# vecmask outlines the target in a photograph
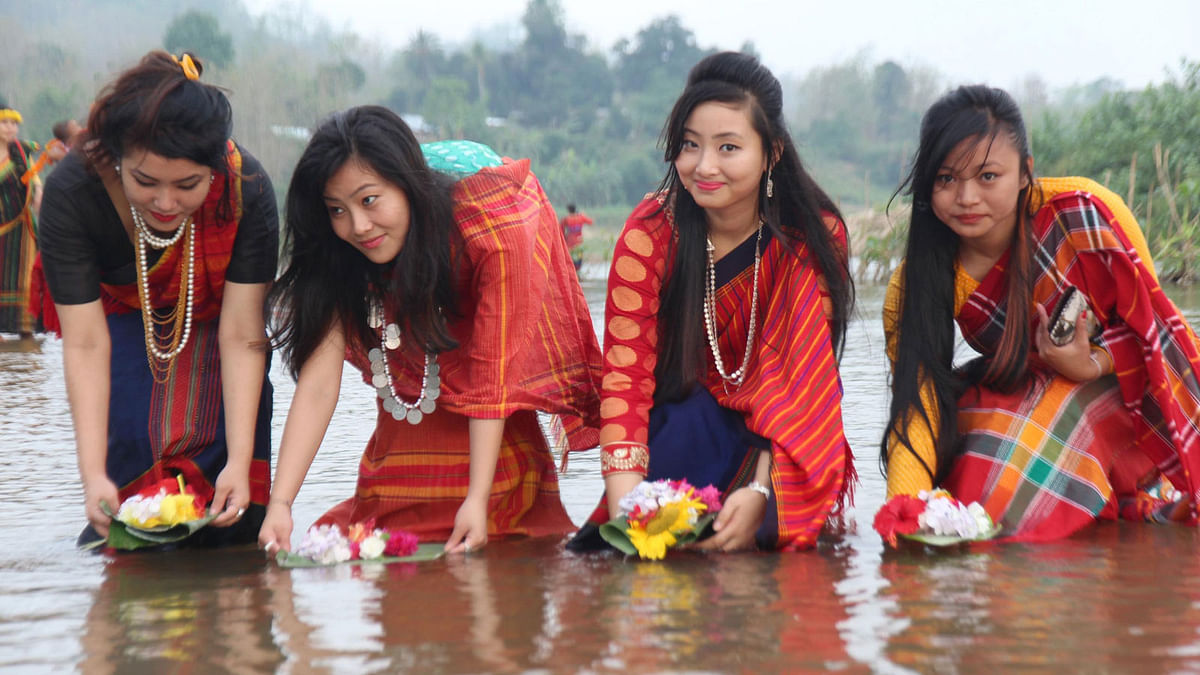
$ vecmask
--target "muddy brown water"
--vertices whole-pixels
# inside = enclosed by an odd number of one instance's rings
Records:
[[[815,551],[797,554],[676,555],[658,564],[565,554],[557,540],[494,541],[482,553],[418,564],[283,570],[252,549],[104,557],[76,552],[72,543],[82,523],[81,499],[61,369],[61,344],[49,338],[36,351],[0,350],[0,672],[358,673],[363,672],[465,673],[796,672],[1200,672],[1200,548],[1196,529],[1102,522],[1063,542],[940,551],[916,548],[888,552],[869,526],[885,490],[875,459],[887,402],[879,288],[860,288],[860,315],[850,330],[842,368],[845,391],[844,421],[862,479],[844,532],[826,537]],[[348,368],[343,398],[294,510],[298,531],[350,493],[373,410],[372,392]],[[574,457],[560,487],[569,512],[578,523],[590,512],[602,487],[595,453]],[[293,389],[276,364],[276,444]],[[597,321],[603,309],[603,269],[593,269],[584,284]],[[1200,312],[1200,293],[1170,291],[1195,325]]]

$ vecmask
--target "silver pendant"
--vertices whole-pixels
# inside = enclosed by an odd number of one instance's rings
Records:
[[[380,391],[385,391],[390,393],[388,377],[387,373],[379,373],[372,376],[372,384]]]
[[[390,397],[382,399],[382,407],[385,412],[390,413],[394,411],[396,407],[396,403],[395,399]]]
[[[390,398],[391,394],[389,387],[385,386],[381,387],[376,387],[377,394],[379,398],[383,399]]]
[[[426,389],[431,390],[440,388],[440,378],[437,374],[432,374],[427,378],[426,385]]]
[[[378,348],[372,348],[368,353],[368,359],[372,362],[382,362],[384,357],[382,350]]]
[[[408,410],[406,418],[409,424],[416,425],[420,423],[423,417],[423,413],[418,409],[415,408]]]
[[[400,338],[397,336],[392,336],[390,335],[384,338],[384,343],[389,350],[395,350],[399,348],[400,344]]]
[[[440,388],[430,388],[425,390],[425,395],[427,399],[433,400],[437,400],[440,396]]]
[[[395,421],[401,421],[405,419],[405,411],[402,407],[397,405],[392,411],[391,414]]]
[[[420,411],[426,414],[432,414],[436,408],[436,402],[430,397],[426,396],[419,406]]]
[[[378,360],[372,360],[371,363],[371,370],[373,375],[379,375],[385,373],[385,366],[383,362]]]

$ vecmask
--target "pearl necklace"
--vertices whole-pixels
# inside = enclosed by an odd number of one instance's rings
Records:
[[[130,209],[137,236],[137,281],[143,321],[148,363],[156,382],[165,382],[169,377],[175,357],[183,351],[189,341],[192,323],[194,300],[194,251],[195,235],[190,216],[184,220],[173,236],[165,239],[153,233],[137,210],[131,205]],[[181,285],[175,307],[165,316],[161,318],[156,315],[151,304],[149,285],[149,266],[147,258],[146,245],[158,249],[165,249],[177,243],[186,233],[187,253],[186,262],[180,271]],[[160,338],[158,328],[170,326],[165,338]]]
[[[401,399],[396,392],[387,356],[387,352],[399,349],[401,343],[399,326],[393,322],[385,324],[384,309],[378,302],[372,302],[368,312],[368,325],[372,328],[380,329],[380,347],[371,349],[368,354],[373,376],[372,381],[385,412],[390,413],[396,421],[405,420],[412,425],[420,424],[425,414],[432,414],[436,408],[436,400],[440,395],[440,369],[435,354],[426,353],[420,395],[412,404]]]
[[[756,238],[752,286],[752,299],[746,345],[741,365],[731,373],[726,374],[717,339],[716,318],[714,248],[711,239],[707,239],[707,274],[704,304],[704,318],[709,345],[713,355],[716,371],[725,383],[730,383],[737,387],[741,386],[745,378],[755,335],[758,294],[758,282],[761,256],[760,249],[762,225],[760,220]]]

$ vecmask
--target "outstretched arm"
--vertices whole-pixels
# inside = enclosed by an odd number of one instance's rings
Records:
[[[322,343],[302,367],[283,432],[278,459],[278,464],[266,515],[259,536],[259,544],[270,553],[280,549],[289,551],[292,529],[291,506],[318,450],[336,406],[340,388],[345,350],[344,336],[340,327],[335,325],[329,332]]]
[[[107,426],[109,405],[111,340],[100,300],[77,305],[56,305],[63,335],[63,358],[68,397],[74,426],[79,468],[85,495],[85,513],[93,528],[102,536],[106,536],[111,519],[100,505],[105,502],[110,513],[115,513],[120,506],[117,487],[107,475]]]

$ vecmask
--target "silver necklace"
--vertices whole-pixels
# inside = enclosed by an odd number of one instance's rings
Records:
[[[717,338],[715,291],[716,287],[715,280],[714,249],[711,239],[707,239],[707,274],[704,304],[704,317],[709,345],[714,359],[714,364],[717,372],[724,382],[740,387],[744,381],[755,335],[758,294],[758,282],[761,256],[760,249],[762,226],[760,221],[756,236],[752,288],[752,299],[746,345],[741,365],[731,373],[726,373]]]
[[[387,356],[388,352],[398,350],[401,344],[399,326],[394,323],[385,323],[384,310],[380,304],[373,301],[368,309],[368,326],[380,330],[380,347],[371,349],[368,354],[372,372],[372,383],[385,411],[391,414],[396,421],[404,420],[413,425],[419,424],[425,414],[432,414],[436,408],[436,400],[440,395],[440,370],[435,354],[426,353],[420,393],[417,399],[411,403],[400,399],[396,392]]]

